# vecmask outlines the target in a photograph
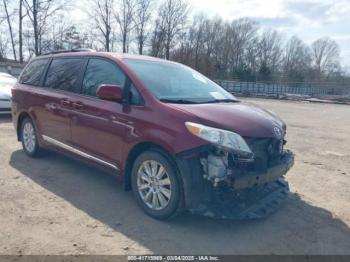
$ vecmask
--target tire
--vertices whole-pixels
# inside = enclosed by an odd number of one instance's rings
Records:
[[[153,218],[163,220],[167,219],[178,213],[183,191],[176,168],[167,155],[157,150],[151,150],[140,154],[134,162],[131,175],[132,189],[138,205],[143,209],[145,213]],[[155,173],[151,171],[156,170]]]
[[[31,119],[30,118],[26,118],[22,121],[21,126],[21,138],[22,146],[24,151],[28,156],[33,158],[39,156],[39,154],[41,150],[38,143],[37,133],[34,125]]]

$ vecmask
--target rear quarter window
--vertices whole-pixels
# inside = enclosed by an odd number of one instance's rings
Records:
[[[79,80],[81,76],[82,70],[85,64],[85,60],[81,58],[54,58],[52,61],[48,70],[45,82],[45,87],[78,93],[80,90],[80,85]]]
[[[19,81],[20,83],[25,84],[37,86],[39,86],[41,82],[42,77],[48,61],[47,59],[39,59],[31,62],[24,70]]]

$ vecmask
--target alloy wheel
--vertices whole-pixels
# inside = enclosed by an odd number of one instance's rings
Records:
[[[156,161],[152,160],[147,160],[142,163],[139,168],[137,174],[137,184],[138,192],[141,198],[146,205],[150,208],[154,210],[161,210],[165,208],[168,204],[170,200],[171,196],[171,181],[167,172],[162,164]]]
[[[35,149],[36,143],[36,137],[34,128],[31,122],[26,122],[23,127],[23,131],[22,129],[23,135],[23,143],[25,148],[29,153],[33,153]]]

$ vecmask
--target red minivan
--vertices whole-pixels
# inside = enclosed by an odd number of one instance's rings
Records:
[[[126,190],[132,189],[138,204],[149,215],[158,219],[165,219],[186,210],[192,213],[215,217],[240,219],[263,217],[275,210],[288,194],[289,188],[284,176],[294,163],[293,153],[284,149],[286,126],[274,113],[240,101],[215,83],[196,71],[181,64],[151,57],[89,51],[74,50],[46,54],[32,59],[25,68],[12,91],[12,116],[18,139],[22,143],[24,151],[29,157],[38,157],[46,148],[59,151],[98,167],[122,178]]]

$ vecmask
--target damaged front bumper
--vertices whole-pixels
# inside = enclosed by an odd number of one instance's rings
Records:
[[[235,190],[239,190],[249,188],[251,188],[255,186],[262,185],[267,183],[276,181],[280,177],[286,174],[290,168],[294,165],[294,154],[290,151],[285,151],[281,156],[278,164],[272,167],[268,168],[266,173],[261,174],[257,174],[253,172],[234,178],[233,187]]]
[[[190,213],[213,217],[229,219],[249,219],[262,218],[277,210],[280,205],[287,196],[289,191],[289,186],[283,177],[294,164],[294,155],[291,151],[285,150],[282,154],[278,162],[263,173],[249,172],[236,176],[232,176],[231,183],[225,186],[216,186],[208,180],[203,178],[202,164],[198,164],[198,160],[190,159],[178,158],[177,162],[184,179],[186,208]]]

